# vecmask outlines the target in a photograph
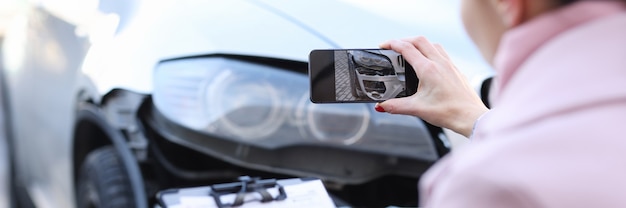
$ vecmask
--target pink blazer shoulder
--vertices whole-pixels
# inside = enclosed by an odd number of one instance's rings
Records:
[[[586,207],[626,207],[626,113],[626,13],[620,13],[573,28],[549,41],[529,57],[509,81],[506,87],[495,96],[496,107],[482,119],[476,130],[475,136],[477,140],[471,145],[449,155],[428,171],[421,181],[421,199],[424,206],[431,207]]]

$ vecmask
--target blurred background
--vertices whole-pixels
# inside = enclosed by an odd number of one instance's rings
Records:
[[[0,3],[0,34],[4,34],[4,32],[9,23],[14,16],[19,10],[20,4],[21,4],[26,0],[1,0]]]
[[[8,147],[6,137],[7,134],[5,126],[5,117],[4,107],[5,102],[4,98],[1,94],[5,92],[4,83],[0,83],[0,154],[0,207],[12,207],[9,200],[10,196],[9,189],[10,185],[9,172],[10,163],[8,153]],[[2,46],[2,42],[6,29],[20,10],[26,0],[0,0],[0,49]],[[2,62],[3,57],[0,50],[0,63]],[[0,65],[0,70],[2,70],[2,65]],[[0,77],[4,76],[0,73]],[[1,77],[0,80],[4,80]]]
[[[75,207],[99,207],[99,203],[121,201],[120,207],[138,207],[155,204],[155,193],[166,188],[196,186],[233,180],[238,175],[254,175],[279,178],[312,176],[322,178],[338,204],[411,206],[417,203],[416,184],[422,172],[449,151],[462,147],[466,140],[456,133],[429,125],[417,118],[374,113],[372,104],[313,105],[308,99],[307,59],[309,50],[335,48],[376,48],[381,41],[420,35],[442,44],[460,69],[480,91],[492,72],[464,32],[459,13],[460,0],[432,1],[400,0],[322,0],[318,1],[250,0],[0,0],[0,100],[0,207],[16,207],[9,199],[21,199],[20,207]],[[15,177],[10,180],[11,162],[9,155],[17,155],[14,165]],[[80,116],[90,113],[100,117],[94,121]],[[107,188],[120,191],[110,196],[101,192]],[[118,169],[99,176],[95,173]],[[12,185],[16,191],[12,197],[9,190]],[[105,155],[107,150],[119,155]]]

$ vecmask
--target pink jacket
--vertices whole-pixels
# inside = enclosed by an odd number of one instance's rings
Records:
[[[451,153],[436,164],[424,175],[420,184],[420,199],[424,207],[508,207],[527,207],[531,208],[552,207],[565,208],[626,207],[626,6],[617,2],[605,1],[585,1],[550,13],[510,31],[503,38],[496,59],[497,75],[491,94],[492,110],[479,121],[470,145]]]

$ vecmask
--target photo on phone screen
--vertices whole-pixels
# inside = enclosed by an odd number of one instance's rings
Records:
[[[309,60],[309,73],[311,81],[311,101],[315,103],[360,102],[378,102],[394,98],[409,96],[416,92],[417,84],[417,79],[411,66],[405,61],[401,55],[392,50],[374,49],[345,49],[341,50],[315,50],[310,53]]]

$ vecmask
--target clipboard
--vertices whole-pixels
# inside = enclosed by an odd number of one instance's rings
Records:
[[[283,180],[253,178],[246,176],[239,177],[239,182],[220,184],[198,187],[165,190],[157,193],[158,207],[165,208],[220,208],[239,207],[243,208],[268,207],[336,207],[327,192],[321,180],[314,178],[303,178],[281,179]]]

